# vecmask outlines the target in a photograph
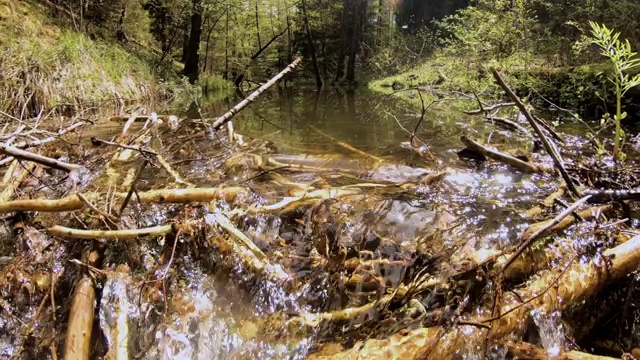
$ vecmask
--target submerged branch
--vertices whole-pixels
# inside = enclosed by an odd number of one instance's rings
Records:
[[[546,168],[542,165],[534,164],[524,161],[507,154],[491,149],[476,142],[462,135],[461,140],[468,149],[481,154],[487,157],[504,163],[523,171],[536,173],[545,172]]]

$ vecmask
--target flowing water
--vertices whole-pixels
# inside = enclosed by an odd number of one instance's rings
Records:
[[[202,237],[212,239],[222,234],[217,225],[241,206],[244,210],[232,223],[271,261],[257,276],[242,258],[217,245],[195,244],[184,238],[177,239],[172,247],[161,241],[110,245],[104,262],[111,270],[101,289],[99,323],[107,348],[143,359],[304,358],[318,341],[351,343],[359,331],[342,333],[340,327],[318,326],[310,331],[271,322],[284,316],[328,312],[366,304],[411,279],[417,263],[424,262],[425,269],[440,260],[433,277],[443,279],[461,270],[469,254],[492,253],[514,243],[527,222],[518,215],[558,186],[551,175],[524,174],[499,163],[462,160],[458,155],[461,134],[497,145],[507,151],[528,153],[529,142],[513,140],[513,134],[452,109],[446,102],[435,104],[424,116],[401,100],[366,92],[281,88],[270,90],[233,119],[235,131],[244,136],[245,147],[230,144],[224,136],[212,134],[199,120],[184,120],[178,128],[161,130],[149,146],[161,151],[185,182],[198,186],[241,186],[250,193],[234,203],[221,202],[200,207],[131,206],[129,211],[137,227],[153,226],[174,219],[202,219]],[[223,98],[202,100],[170,112],[186,119],[219,117],[242,98],[237,94]],[[562,344],[558,313],[536,315],[545,346],[555,349]],[[159,188],[176,180],[157,168],[146,167],[142,174],[138,190]],[[301,202],[300,194],[334,190],[337,196],[292,208],[281,201]],[[373,310],[348,321],[344,328],[365,324],[372,333],[381,334],[370,323],[384,315]],[[122,130],[122,123],[103,124],[85,137],[109,138]],[[424,297],[420,306],[437,306],[441,293]],[[117,350],[124,333],[134,342]],[[550,159],[537,153],[534,160],[548,164]],[[439,173],[444,177],[434,183],[424,180]],[[385,323],[387,334],[402,329]],[[413,145],[408,141],[419,121]],[[142,159],[127,165],[137,169]],[[250,211],[255,208],[276,209],[272,211]],[[348,260],[361,261],[349,268]]]
[[[260,148],[279,164],[292,164],[331,169],[327,172],[303,171],[288,175],[292,181],[308,184],[318,180],[318,176],[333,186],[363,182],[398,183],[418,182],[426,175],[447,170],[444,181],[447,191],[434,191],[425,186],[412,196],[381,195],[344,203],[342,212],[327,215],[326,221],[337,223],[336,238],[345,246],[357,246],[358,241],[382,240],[382,244],[371,248],[379,256],[410,262],[417,245],[414,240],[441,228],[458,227],[456,246],[467,249],[465,253],[483,249],[493,250],[512,244],[524,223],[517,214],[555,187],[545,176],[520,173],[500,164],[483,164],[460,159],[456,152],[463,148],[458,136],[469,134],[498,142],[509,139],[510,135],[441,105],[427,112],[416,134],[420,141],[412,148],[408,140],[421,115],[402,101],[364,91],[353,92],[280,89],[266,94],[234,118],[235,131],[247,138],[265,140]],[[173,312],[151,335],[159,342],[144,358],[216,359],[221,358],[303,358],[312,347],[315,339],[331,340],[331,334],[280,334],[278,342],[263,332],[270,327],[260,320],[280,311],[293,313],[329,311],[362,304],[340,292],[328,276],[320,276],[293,292],[286,291],[279,284],[267,281],[243,290],[243,270],[240,266],[231,275],[203,270],[195,259],[185,259],[178,271],[180,292],[187,310]],[[286,242],[294,248],[283,255],[290,262],[306,262],[302,258],[311,256],[309,250],[315,231],[307,226],[308,236],[297,234],[286,221],[276,216],[247,217],[241,229],[260,247],[271,254],[276,242]],[[215,167],[197,164],[211,146],[221,151],[226,146],[221,139],[209,136],[206,140],[182,144],[196,159],[179,166],[179,170],[199,186],[219,182]],[[182,117],[195,119],[219,116],[242,98],[238,94],[222,99],[204,99],[176,112]],[[224,170],[224,179],[239,182],[256,177],[243,162],[241,167]],[[256,182],[252,186],[263,202],[275,195],[285,195],[288,191]],[[399,266],[383,274],[388,286],[394,287],[402,282],[407,266]],[[293,264],[295,275],[303,278],[314,271],[304,264]],[[554,346],[554,330],[545,324],[545,341]],[[365,291],[369,284],[356,284],[349,291]],[[508,140],[511,149],[528,145]],[[139,311],[131,309],[129,316],[134,319],[140,318]],[[322,219],[309,226],[323,227]],[[112,285],[104,290],[117,291],[117,286]],[[108,318],[114,314],[101,313],[101,318]],[[104,309],[115,309],[113,305],[105,304]],[[382,216],[373,216],[383,207]],[[301,217],[309,223],[309,213]]]

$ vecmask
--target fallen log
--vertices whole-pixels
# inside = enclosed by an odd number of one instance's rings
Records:
[[[239,112],[251,103],[255,101],[261,94],[267,90],[299,65],[302,60],[301,58],[297,58],[282,71],[260,87],[246,98],[213,122],[211,126],[216,131],[219,129],[229,121]]]
[[[557,150],[551,143],[542,130],[538,122],[531,114],[526,107],[518,97],[511,89],[502,78],[500,74],[493,66],[491,69],[492,73],[498,84],[502,87],[509,97],[516,105],[520,111],[525,117],[535,132],[542,142],[546,151],[552,158],[562,177],[571,193],[580,197],[580,193],[564,166],[564,163]]]
[[[540,173],[548,170],[542,165],[530,163],[519,159],[507,154],[491,149],[476,142],[462,135],[461,140],[469,150],[479,153],[485,156],[509,165],[525,172]]]
[[[484,315],[492,312],[485,310],[478,310],[466,319],[468,323],[485,323],[493,321],[491,336],[495,339],[501,339],[515,332],[522,334],[533,309],[560,310],[586,300],[611,283],[624,277],[637,269],[637,265],[640,260],[640,236],[636,236],[627,242],[603,253],[610,261],[609,266],[598,265],[591,261],[587,262],[574,261],[557,276],[558,269],[548,271],[519,291],[517,295],[510,294],[507,298],[498,318],[487,319]],[[386,359],[391,358],[414,359],[430,358],[445,359],[453,359],[460,354],[461,348],[477,353],[476,345],[482,345],[486,333],[471,325],[462,325],[450,329],[440,326],[416,329],[408,332],[401,332],[383,340],[367,340],[364,344],[336,354],[327,356],[317,356],[311,355],[308,359]],[[525,304],[520,300],[528,298],[532,300]]]

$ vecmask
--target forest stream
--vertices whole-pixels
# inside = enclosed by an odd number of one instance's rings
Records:
[[[523,334],[538,340],[550,354],[565,347],[568,338],[590,332],[590,327],[567,329],[564,320],[586,310],[533,301],[505,323],[503,336],[487,343],[486,326],[479,319],[490,317],[496,282],[488,275],[526,235],[528,226],[552,214],[557,205],[540,206],[546,196],[564,189],[557,176],[548,172],[529,174],[498,162],[469,159],[459,138],[463,134],[490,141],[513,153],[529,152],[533,144],[474,116],[441,106],[425,112],[424,118],[402,100],[360,90],[354,92],[281,87],[268,93],[233,118],[234,132],[212,132],[200,118],[219,116],[241,99],[238,95],[216,100],[204,98],[191,105],[164,110],[173,116],[120,115],[67,137],[57,150],[86,165],[68,172],[52,169],[47,187],[27,184],[51,199],[68,199],[60,212],[39,212],[33,220],[19,215],[5,217],[4,230],[11,224],[28,247],[16,249],[18,242],[0,242],[2,288],[11,290],[5,309],[13,315],[0,322],[0,358],[10,358],[25,351],[50,356],[21,335],[28,331],[40,341],[56,336],[39,313],[52,282],[69,294],[80,287],[72,282],[83,275],[97,283],[97,303],[91,343],[91,358],[186,359],[254,359],[353,358],[347,351],[361,352],[361,358],[390,358],[414,346],[434,352],[433,358],[480,359],[483,352],[502,360],[511,350],[504,340]],[[542,291],[540,286],[516,292],[523,280],[538,272],[563,269],[569,281],[587,281],[576,267],[591,261],[604,262],[602,237],[593,230],[611,210],[604,205],[580,211],[584,221],[561,229],[547,248],[537,245],[503,273],[512,292],[501,294],[505,308]],[[567,124],[557,127],[564,138],[565,161],[573,167],[576,154],[586,152],[583,125]],[[72,243],[84,235],[65,228],[49,232],[64,241],[55,242],[40,230],[61,225],[74,228],[145,229],[142,233],[93,233],[93,241]],[[401,333],[407,340],[439,327],[441,344],[399,342],[400,350],[392,343],[364,346],[367,339],[386,339]],[[75,302],[58,298],[56,329],[73,326],[62,320],[73,314]],[[70,197],[70,189],[83,194],[100,211],[96,214]],[[538,150],[529,161],[552,167],[551,158]],[[8,212],[17,202],[6,202],[0,210]],[[420,121],[413,144],[408,139]],[[596,231],[613,236],[605,226]]]

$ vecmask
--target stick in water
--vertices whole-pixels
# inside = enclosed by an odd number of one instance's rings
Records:
[[[300,64],[302,58],[297,58],[288,66],[278,74],[251,94],[246,98],[231,109],[226,113],[220,117],[216,119],[212,125],[213,130],[218,130],[235,116],[239,112],[251,103],[255,101],[260,95],[276,83],[287,74]]]

